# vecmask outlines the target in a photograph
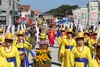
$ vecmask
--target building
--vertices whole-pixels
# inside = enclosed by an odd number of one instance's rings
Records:
[[[28,18],[31,18],[31,14],[30,5],[20,5],[20,3],[18,7],[19,13],[20,16],[24,16]]]
[[[34,15],[34,19],[38,19],[39,17],[39,10],[33,10]]]
[[[17,15],[18,11],[18,6],[19,0],[0,0],[0,23],[3,24],[10,24],[14,23],[14,22],[15,17],[14,19],[15,15]]]

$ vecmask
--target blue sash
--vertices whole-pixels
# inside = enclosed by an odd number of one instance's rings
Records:
[[[72,50],[73,46],[65,46],[66,49],[68,49]]]
[[[84,63],[84,67],[88,66],[87,65],[87,59],[85,58],[75,58],[74,61],[79,62],[83,62]]]
[[[16,62],[16,61],[15,57],[11,58],[6,58],[8,62],[13,62],[14,63],[14,67],[17,67]]]
[[[24,51],[24,48],[18,48],[18,51]]]
[[[21,67],[29,67],[29,63],[28,58],[26,55],[27,54],[23,54],[25,55],[24,59],[21,63]]]

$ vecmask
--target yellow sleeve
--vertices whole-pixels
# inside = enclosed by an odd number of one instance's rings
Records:
[[[18,67],[20,67],[21,61],[20,63],[20,58],[18,53],[18,49],[15,47],[14,46],[15,54],[17,55],[15,55],[17,66]]]
[[[32,48],[32,45],[28,42],[25,41],[24,46],[26,48],[29,50],[33,49]]]
[[[74,38],[73,41],[74,44],[72,45],[76,46],[76,42]]]
[[[66,41],[64,40],[61,45],[61,48],[60,53],[63,54],[64,54],[65,50],[65,47]]]
[[[74,53],[75,49],[74,51],[75,47],[73,47],[73,48],[70,55],[70,61],[71,67],[74,67]]]
[[[58,41],[57,39],[58,43],[58,45],[61,45],[62,42],[61,37],[58,37]]]
[[[8,63],[6,59],[3,57],[4,58],[0,60],[2,60],[2,66],[0,66],[1,67],[8,67]]]

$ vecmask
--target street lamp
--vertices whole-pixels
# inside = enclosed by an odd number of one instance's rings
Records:
[[[20,18],[21,16],[21,12],[22,14],[23,7],[20,7],[20,12],[19,10],[20,14]]]

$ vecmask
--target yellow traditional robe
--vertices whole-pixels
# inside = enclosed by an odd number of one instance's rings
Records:
[[[86,46],[83,46],[82,51],[79,50],[80,47],[74,47],[72,50],[70,57],[70,62],[72,67],[85,67],[83,62],[80,62],[80,60],[85,59],[83,58],[87,59],[88,64],[89,63],[91,59],[90,49]]]
[[[23,42],[25,43],[20,42],[19,44],[17,39],[16,41],[14,41],[13,45],[17,47],[18,48],[22,48],[30,50],[32,49],[32,46],[29,42],[25,41]],[[30,60],[30,53],[28,51],[27,55]],[[19,51],[19,54],[24,53],[23,51]]]
[[[68,49],[73,46],[73,47],[76,46],[76,41],[72,38],[71,40],[65,39],[64,40],[61,46],[61,48],[60,53],[65,55],[65,56],[62,63],[62,67],[71,67],[70,62],[69,63],[70,59],[70,57],[69,59],[70,55],[71,49]]]
[[[59,47],[58,52],[58,61],[61,62],[61,58],[60,60],[61,55],[60,51],[63,40],[67,38],[66,34],[65,36],[59,36],[58,39],[58,43]]]
[[[16,63],[17,67],[20,67],[21,61],[20,63],[20,58],[18,53],[18,49],[14,46],[9,46],[12,47],[8,49],[8,48],[4,46],[5,47],[1,47],[0,51],[1,49],[1,55],[5,57],[6,59],[9,58],[15,58],[16,59]],[[14,62],[8,62],[8,66],[6,67],[14,67]]]

